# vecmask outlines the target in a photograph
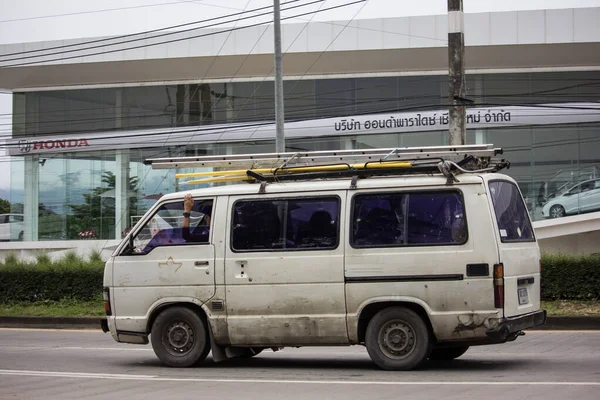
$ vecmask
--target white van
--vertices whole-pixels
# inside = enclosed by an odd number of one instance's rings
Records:
[[[545,323],[546,313],[540,309],[540,253],[525,204],[516,183],[508,176],[493,172],[501,166],[490,157],[500,152],[489,145],[444,148],[408,149],[335,152],[332,157],[321,152],[276,156],[278,168],[252,169],[243,179],[263,181],[199,189],[166,195],[139,221],[106,263],[104,282],[106,318],[102,326],[118,342],[146,344],[151,340],[155,353],[167,366],[188,367],[203,361],[211,350],[214,361],[240,356],[249,358],[265,349],[302,346],[364,345],[377,367],[392,370],[409,370],[429,359],[453,359],[465,353],[470,346],[502,343],[516,339],[524,330]],[[153,160],[153,168],[223,165],[223,157],[201,157],[188,160]],[[196,182],[235,180],[236,170],[180,175],[205,177]],[[235,166],[252,159],[252,166],[269,164],[255,156],[233,156],[225,162]],[[370,161],[341,168],[331,160],[349,159],[362,161]],[[189,215],[184,207],[185,193],[191,193],[194,201]]]

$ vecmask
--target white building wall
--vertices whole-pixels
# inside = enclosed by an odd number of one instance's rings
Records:
[[[360,19],[352,21],[338,21],[282,24],[282,48],[285,53],[387,49],[445,47],[447,43],[447,15],[373,19]],[[46,63],[80,63],[211,56],[258,54],[268,54],[273,52],[273,30],[271,26],[259,26],[235,31],[215,34],[227,28],[201,29],[155,38],[150,35],[140,36],[143,40],[102,48],[86,50],[80,53],[49,56],[45,60],[59,58],[59,60]],[[465,14],[465,41],[467,46],[600,42],[600,7],[594,8],[505,12]],[[48,42],[0,45],[0,53],[10,53],[87,42],[90,38]],[[100,53],[108,49],[122,51],[79,57],[83,53]],[[176,39],[188,39],[183,41],[161,44]],[[113,43],[109,41],[97,44]]]

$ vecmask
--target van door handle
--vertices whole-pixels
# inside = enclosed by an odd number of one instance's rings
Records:
[[[209,261],[195,261],[194,266],[198,267],[199,266],[207,266],[209,265]]]

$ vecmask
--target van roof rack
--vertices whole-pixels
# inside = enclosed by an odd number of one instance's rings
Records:
[[[199,178],[181,183],[190,184],[197,184],[238,181],[251,181],[272,182],[276,181],[358,176],[360,178],[372,176],[416,174],[442,174],[455,182],[454,174],[462,172],[495,172],[510,165],[507,161],[493,159],[504,152],[490,144],[477,145],[443,146],[388,148],[298,152],[178,157],[149,159],[144,162],[155,169],[192,168],[209,168],[213,171],[176,174],[176,178]]]

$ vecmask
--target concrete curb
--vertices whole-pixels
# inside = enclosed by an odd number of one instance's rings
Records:
[[[584,317],[568,316],[555,317],[547,317],[547,320],[545,324],[531,330],[600,330],[600,316],[588,316]]]
[[[101,317],[12,317],[0,316],[0,327],[5,328],[60,329],[101,329]],[[542,326],[531,330],[600,330],[600,316],[594,317],[569,317],[548,317],[546,323]]]
[[[0,327],[5,328],[21,328],[44,329],[101,329],[101,317],[22,317],[0,316]]]

